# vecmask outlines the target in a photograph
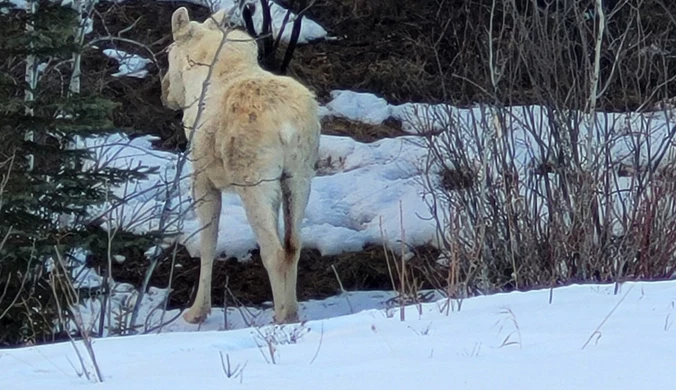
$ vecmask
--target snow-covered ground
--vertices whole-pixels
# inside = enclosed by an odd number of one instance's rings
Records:
[[[425,174],[429,175],[428,185],[435,186],[441,179],[437,172],[423,170],[428,154],[422,135],[415,135],[381,140],[371,143],[361,143],[349,138],[325,135],[321,137],[319,175],[315,178],[302,230],[304,246],[317,249],[325,255],[358,250],[369,244],[397,246],[402,236],[408,245],[436,244],[436,228],[426,196]],[[140,137],[130,140],[120,133],[106,137],[83,140],[82,146],[91,147],[98,154],[97,163],[123,167],[143,166],[160,168],[146,180],[129,183],[113,190],[125,203],[116,208],[113,203],[103,205],[97,212],[107,215],[104,227],[111,229],[120,226],[127,230],[142,232],[156,230],[163,217],[167,220],[167,230],[180,233],[172,239],[184,245],[193,256],[198,256],[198,224],[190,195],[190,160],[184,165],[175,192],[168,191],[177,174],[176,168],[181,155],[155,150],[151,147],[152,137]],[[434,128],[437,124],[420,113],[435,110],[440,106],[410,105],[392,105],[372,94],[360,94],[348,91],[335,91],[332,95],[334,99],[323,108],[322,115],[343,117],[376,125],[390,117],[401,120],[412,129]],[[610,146],[609,151],[614,159],[620,160],[645,143],[620,142],[625,138],[637,137],[638,131],[630,131],[632,122],[656,147],[666,152],[664,162],[673,160],[673,146],[659,142],[666,138],[670,120],[668,112],[641,115],[631,113],[602,117],[607,121],[613,120],[617,141]],[[220,254],[245,260],[257,244],[239,198],[233,194],[224,194],[219,239],[217,249]],[[244,317],[240,311],[231,307],[226,317],[221,307],[202,327],[207,329],[242,328],[251,323],[263,324],[271,322],[270,308],[249,309]],[[162,312],[167,290],[153,289],[142,299],[139,325],[152,328],[178,316],[178,311]],[[509,142],[515,150],[516,167],[525,171],[532,159],[536,159],[533,135],[521,122],[515,119],[510,131],[514,136]],[[481,119],[485,109],[477,107],[466,109],[445,107],[431,117],[450,123],[457,129],[468,129],[477,121],[490,122],[490,118]],[[106,318],[114,317],[116,312],[130,311],[137,294],[133,286],[117,283]],[[96,330],[100,313],[100,301],[84,301],[81,310],[86,324],[93,324]],[[84,272],[81,276],[84,285],[95,286],[101,282],[101,277]],[[301,318],[314,320],[326,317],[302,305]],[[439,204],[438,215],[447,216],[454,211]],[[544,115],[541,108],[534,106],[527,109],[539,117]],[[467,149],[469,153],[477,145],[468,136]],[[184,329],[175,323],[166,327],[165,331]],[[514,119],[527,112],[515,107]],[[617,123],[626,124],[628,130],[621,130]],[[345,307],[335,315],[350,313]],[[547,127],[540,130],[547,140]],[[487,133],[488,126],[476,130]],[[481,143],[485,133],[477,133]],[[443,119],[443,112],[453,118]]]
[[[369,144],[360,143],[347,137],[322,136],[320,148],[320,176],[315,178],[302,230],[304,246],[318,249],[325,255],[361,250],[365,244],[386,242],[395,244],[401,237],[403,227],[409,244],[418,246],[431,243],[436,228],[429,218],[429,209],[422,196],[422,172],[419,168],[426,153],[414,137],[403,137],[383,140]],[[141,137],[129,141],[125,135],[116,134],[108,137],[86,140],[85,144],[96,151],[100,162],[117,167],[140,166],[160,167],[159,172],[150,176],[148,180],[140,181],[115,189],[117,195],[128,199],[126,204],[109,213],[110,228],[121,226],[128,230],[139,232],[151,231],[158,227],[167,196],[167,184],[174,180],[179,155],[151,149],[151,137]],[[239,197],[234,194],[224,194],[218,251],[230,257],[245,258],[250,250],[255,249],[256,243]],[[180,230],[179,242],[186,245],[190,253],[197,254],[199,224],[192,205],[189,176],[192,168],[189,160],[182,169],[179,189],[173,193],[170,230]],[[107,203],[99,210],[102,214],[112,207]],[[400,221],[400,208],[408,217]]]
[[[418,135],[384,139],[371,143],[362,143],[347,137],[322,135],[318,176],[313,181],[313,186],[302,230],[304,245],[327,255],[359,250],[368,244],[396,244],[404,233],[406,243],[413,246],[436,244],[436,230],[430,207],[429,188],[435,188],[441,180],[438,169],[425,169],[430,157],[424,136]],[[480,168],[489,156],[478,152],[496,139],[514,152],[510,155],[525,184],[535,163],[542,162],[543,151],[551,141],[547,114],[541,106],[512,107],[505,137],[499,136],[488,107],[459,108],[450,106],[415,104],[392,105],[372,94],[343,91],[334,91],[330,102],[322,108],[322,116],[336,116],[371,124],[379,124],[389,118],[401,120],[408,132],[436,130],[443,124],[453,132],[461,134],[467,156],[476,160]],[[141,137],[130,140],[121,133],[106,137],[84,140],[82,145],[96,150],[98,163],[119,167],[141,166],[158,167],[159,171],[147,179],[115,189],[115,194],[128,200],[125,205],[116,209],[108,215],[109,228],[120,226],[136,232],[145,232],[158,228],[166,200],[171,201],[169,230],[181,232],[177,239],[195,256],[198,252],[198,222],[193,210],[190,195],[190,161],[185,164],[179,175],[181,179],[176,192],[168,193],[167,189],[177,175],[176,169],[180,155],[151,149],[152,137]],[[594,129],[594,151],[600,154],[609,153],[611,163],[631,162],[636,156],[644,167],[659,161],[662,167],[676,162],[676,149],[670,136],[673,126],[670,112],[597,114],[598,125]],[[239,197],[225,193],[217,251],[229,257],[246,258],[249,251],[257,246]],[[631,178],[617,178],[618,186],[616,207],[620,207],[632,183]],[[436,215],[447,215],[451,210],[440,203],[435,210]],[[111,207],[107,204],[98,211],[102,213]],[[535,129],[530,121],[543,124]],[[533,191],[526,184],[521,190]],[[500,172],[497,166],[493,174]]]
[[[94,388],[99,389],[221,389],[225,388],[326,389],[552,389],[674,389],[673,367],[676,363],[676,330],[675,321],[676,282],[624,283],[618,295],[613,295],[613,286],[583,285],[523,293],[512,293],[466,299],[458,312],[444,300],[405,308],[405,320],[401,321],[398,309],[376,309],[284,327],[266,326],[226,331],[176,332],[94,340],[93,348],[104,382],[96,384],[78,375],[82,370],[72,344],[66,343],[0,351],[0,388],[13,390]],[[376,306],[387,298],[386,294],[352,294],[350,304],[361,307]],[[318,312],[330,313],[338,298],[305,304]],[[230,378],[226,374],[227,360],[233,372],[238,367],[242,370]],[[83,345],[77,341],[76,346],[88,363]]]
[[[273,387],[279,389],[306,387],[331,388],[574,389],[615,389],[672,388],[675,347],[676,282],[627,283],[616,296],[612,286],[587,285],[465,299],[459,311],[459,303],[434,295],[433,302],[406,308],[403,322],[391,292],[351,292],[320,301],[301,302],[300,315],[306,324],[272,327],[270,308],[215,308],[203,325],[186,324],[177,310],[161,311],[168,291],[153,288],[144,296],[139,317],[144,336],[114,337],[94,340],[93,348],[105,382],[96,388],[110,389],[257,388]],[[434,244],[436,232],[422,185],[428,152],[420,132],[446,130],[465,133],[469,156],[481,159],[475,150],[499,133],[506,134],[518,168],[525,170],[541,157],[533,151],[550,140],[548,119],[540,107],[514,107],[504,128],[498,127],[484,107],[462,109],[446,105],[391,104],[375,95],[336,90],[321,113],[377,125],[389,118],[399,119],[410,136],[364,144],[346,137],[322,136],[318,176],[315,180],[302,230],[304,245],[328,254],[360,250],[365,244],[396,243],[404,235],[408,245]],[[197,221],[190,205],[190,161],[182,169],[176,192],[167,192],[176,175],[180,155],[151,149],[152,136],[133,139],[118,134],[84,141],[79,145],[92,148],[98,154],[97,164],[157,167],[157,173],[113,190],[127,202],[119,208],[112,202],[93,212],[108,213],[105,228],[119,226],[139,232],[157,229],[168,201],[168,226],[193,255],[197,255]],[[0,351],[0,389],[70,389],[92,385],[83,376],[73,344],[59,344]],[[611,128],[606,149],[615,163],[634,155],[636,149],[643,164],[665,151],[663,163],[673,161],[673,143],[661,143],[672,129],[670,112],[647,114],[600,114],[594,137]],[[238,197],[225,194],[217,251],[242,259],[257,246]],[[115,283],[106,319],[111,321],[129,311],[136,296],[135,286]],[[85,325],[96,325],[100,310],[100,300],[81,302]],[[327,36],[323,28],[306,19],[303,24],[301,43]],[[143,66],[126,69],[125,56],[108,53],[120,59],[120,71],[142,76]],[[226,357],[242,373],[228,379],[221,359]],[[274,34],[278,33],[285,11],[274,4]],[[81,274],[82,284],[93,286],[101,283],[100,276]],[[232,0],[222,0],[213,8],[232,7]],[[88,361],[82,343],[74,344]],[[441,179],[431,171],[432,186]],[[112,333],[116,324],[106,323]]]

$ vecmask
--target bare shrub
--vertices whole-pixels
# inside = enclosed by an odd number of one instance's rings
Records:
[[[653,48],[665,46],[676,28],[672,21],[668,33],[647,37],[644,9],[621,0],[611,10],[597,0],[590,9],[579,8],[578,2],[558,1],[555,6],[537,7],[512,0],[503,2],[490,1],[490,29],[473,31],[488,65],[489,77],[473,80],[464,76],[463,80],[482,89],[490,101],[464,110],[448,105],[414,108],[409,112],[408,125],[423,135],[430,154],[422,169],[442,176],[446,180],[427,179],[424,184],[438,227],[438,238],[444,252],[440,263],[447,273],[447,293],[455,297],[506,290],[551,286],[575,282],[615,282],[632,279],[651,280],[671,277],[674,272],[675,234],[674,127],[670,110],[652,111],[656,97],[665,95],[674,75],[651,67],[643,72],[634,71],[648,56],[667,58]],[[633,85],[636,92],[645,86],[646,73],[666,89],[642,93],[642,104],[636,104],[636,96],[621,96],[619,85]],[[514,96],[520,96],[525,78],[530,86],[529,91],[537,105],[510,106]],[[609,113],[598,108],[623,99],[627,106],[638,106],[638,112]],[[646,0],[640,4],[658,4]]]
[[[307,327],[304,321],[299,324],[287,325],[286,324],[278,325],[277,324],[263,327],[255,326],[252,333],[259,350],[265,361],[269,364],[277,364],[279,361],[279,355],[278,346],[283,345],[296,344],[299,340],[311,331],[311,328]]]
[[[89,325],[85,324],[79,312],[75,308],[79,300],[76,288],[70,275],[71,273],[63,258],[56,244],[54,248],[55,253],[54,264],[49,275],[49,281],[55,301],[58,307],[59,321],[59,326],[68,326],[70,320],[72,321],[83,346],[86,352],[86,357],[81,353],[73,333],[69,328],[65,332],[68,336],[72,346],[77,355],[81,370],[74,368],[80,377],[84,375],[88,380],[93,380],[97,382],[103,382],[103,377],[96,356],[93,346],[93,341],[92,332],[93,322]],[[61,307],[60,302],[65,301],[69,307]]]

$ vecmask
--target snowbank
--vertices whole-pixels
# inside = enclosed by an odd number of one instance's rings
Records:
[[[676,348],[673,301],[676,294],[676,282],[624,283],[618,295],[612,295],[613,287],[605,285],[580,285],[553,289],[551,304],[549,290],[504,294],[466,299],[460,311],[454,310],[443,300],[406,308],[404,321],[400,321],[398,308],[385,309],[388,294],[359,294],[305,303],[302,312],[308,323],[281,327],[267,326],[226,331],[212,331],[227,326],[222,315],[212,315],[198,332],[155,331],[148,335],[94,340],[93,349],[105,382],[95,384],[78,375],[79,359],[70,343],[0,351],[0,388],[17,390],[47,388],[56,390],[79,388],[144,390],[157,388],[178,389],[198,387],[208,389],[236,387],[288,389],[309,388],[336,389],[410,389],[413,380],[418,388],[487,389],[669,389],[673,384],[673,352]],[[232,369],[244,366],[243,375],[228,378],[224,368],[229,360]],[[183,326],[180,318],[174,323],[176,330],[197,330],[197,325]],[[355,307],[354,314],[334,317],[345,312],[348,299]],[[75,342],[82,355],[87,356],[81,342]],[[239,314],[234,311],[229,313],[228,321]],[[272,364],[270,350],[274,353],[276,364]]]

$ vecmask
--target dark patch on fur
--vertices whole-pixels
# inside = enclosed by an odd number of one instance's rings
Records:
[[[227,153],[228,164],[230,165],[234,165],[236,161],[235,156],[235,149],[236,149],[235,145],[235,141],[236,141],[235,137],[231,137]]]
[[[298,248],[297,243],[293,236],[293,217],[291,207],[293,195],[286,180],[290,176],[285,172],[283,172],[281,181],[284,221],[285,232],[284,241],[285,260],[288,264],[294,262],[295,255],[300,248]]]
[[[251,112],[249,114],[249,123],[252,123],[256,121],[257,117],[257,115],[255,113]]]
[[[291,233],[287,231],[285,235],[285,244],[284,248],[285,252],[285,260],[287,264],[291,264],[294,261],[298,248],[295,246],[291,237]]]

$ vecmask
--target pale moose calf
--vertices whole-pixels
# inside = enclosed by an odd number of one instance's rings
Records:
[[[249,222],[255,234],[272,289],[276,323],[294,322],[298,320],[298,308],[296,291],[298,262],[301,246],[300,230],[308,200],[318,154],[320,131],[317,102],[313,93],[292,78],[274,75],[262,69],[257,62],[257,43],[244,31],[221,29],[224,12],[218,12],[202,23],[191,21],[186,8],[181,7],[172,14],[173,43],[168,50],[169,68],[162,81],[162,100],[164,105],[175,110],[183,110],[183,126],[190,144],[189,155],[193,164],[193,195],[200,224],[200,251],[201,263],[199,283],[195,301],[183,317],[187,322],[196,323],[205,320],[211,309],[211,277],[217,242],[222,191],[234,191],[240,196]],[[280,203],[283,210],[284,237],[279,236],[278,225]],[[213,64],[204,99],[200,102],[203,86]],[[218,58],[214,58],[223,40],[223,34],[227,34]]]

